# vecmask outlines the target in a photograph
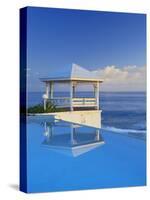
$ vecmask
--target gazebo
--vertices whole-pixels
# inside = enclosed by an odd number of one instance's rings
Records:
[[[53,73],[52,72],[50,76],[41,78],[40,80],[45,83],[46,89],[44,96],[43,94],[44,104],[44,109],[46,110],[47,101],[48,102],[50,102],[60,108],[64,108],[71,111],[78,110],[99,110],[99,86],[103,81],[95,72],[87,70],[80,66],[76,64],[72,64],[70,67],[65,69],[64,71],[60,69],[55,73]],[[84,97],[84,91],[82,97],[77,97],[75,96],[76,92],[76,86],[80,84],[89,84],[93,86],[93,97]],[[68,83],[69,85],[69,97],[54,97],[54,84],[56,84],[57,83],[61,84]]]

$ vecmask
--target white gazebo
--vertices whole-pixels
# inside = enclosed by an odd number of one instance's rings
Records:
[[[51,76],[47,77],[41,78],[41,81],[45,83],[46,88],[46,92],[43,96],[44,102],[44,108],[46,111],[46,108],[47,102],[51,102],[57,107],[62,108],[66,108],[66,109],[71,111],[76,110],[99,110],[99,91],[100,85],[103,81],[96,73],[83,68],[75,64],[72,64],[72,66],[64,71],[58,68],[58,72],[53,75],[51,72]],[[80,84],[89,84],[93,86],[93,97],[84,97],[84,92],[82,96],[83,97],[77,97],[75,96],[77,84],[78,85]],[[68,83],[69,85],[69,97],[54,97],[53,92],[54,94],[54,84],[56,84],[57,83],[61,84]]]

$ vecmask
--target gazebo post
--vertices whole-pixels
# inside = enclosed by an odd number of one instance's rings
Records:
[[[54,98],[53,97],[53,87],[54,83],[52,82],[50,82],[50,99]]]
[[[99,109],[99,82],[96,82],[94,85],[94,94],[96,102],[96,107],[98,111]]]
[[[46,95],[46,98],[44,98],[44,110],[46,110],[46,106],[47,100],[49,97],[49,85],[47,81],[46,84],[46,93],[45,91]]]
[[[74,82],[70,81],[70,110],[73,111],[73,83]]]
[[[47,81],[46,83],[46,93],[48,99],[49,97],[49,85]]]
[[[74,82],[72,87],[73,89],[73,95],[72,95],[74,99],[75,95],[75,86]]]
[[[97,82],[97,108],[99,111],[99,82]]]

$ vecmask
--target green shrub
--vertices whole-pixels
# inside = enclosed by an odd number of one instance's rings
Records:
[[[44,110],[44,108],[43,104],[38,104],[34,106],[28,108],[28,113],[45,113],[56,112],[57,110],[56,106],[50,102],[47,102],[46,106],[46,110]]]
[[[48,113],[57,112],[61,112],[68,111],[68,109],[66,108],[57,108],[56,105],[52,104],[54,103],[48,102],[47,102],[46,106],[46,110],[44,110],[44,106],[43,103],[38,104],[34,106],[28,108],[28,113],[31,113],[33,114],[36,113],[34,114],[39,113]]]

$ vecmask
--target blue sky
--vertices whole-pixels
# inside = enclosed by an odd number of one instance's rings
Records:
[[[146,16],[143,14],[115,13],[110,12],[88,11],[58,9],[40,8],[36,8],[28,7],[28,18],[27,22],[28,34],[28,69],[29,91],[37,91],[42,89],[39,79],[40,76],[47,75],[55,69],[61,70],[72,63],[76,63],[90,70],[103,69],[107,66],[115,66],[115,68],[122,70],[127,66],[136,66],[136,68],[146,66]]]

